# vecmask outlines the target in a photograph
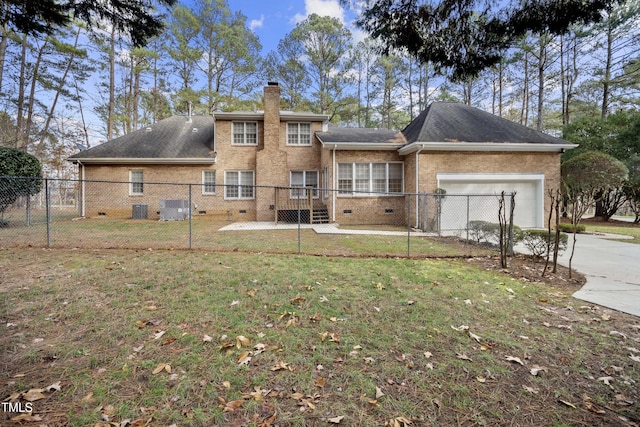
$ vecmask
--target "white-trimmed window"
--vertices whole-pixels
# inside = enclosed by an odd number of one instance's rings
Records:
[[[299,198],[297,197],[306,198],[307,196],[307,189],[313,189],[312,198],[318,198],[318,187],[319,179],[317,171],[290,171],[290,179],[291,187],[293,187],[290,192],[290,198]]]
[[[129,173],[130,189],[129,187],[130,195],[144,195],[144,175],[142,170],[130,170]]]
[[[258,141],[258,127],[257,122],[232,122],[233,129],[232,130],[233,136],[232,145],[257,145]]]
[[[338,163],[338,186],[339,194],[344,195],[371,195],[387,193],[401,193],[403,190],[403,163]]]
[[[339,194],[349,194],[353,192],[353,163],[339,163],[338,166],[338,188]]]
[[[207,195],[212,195],[216,194],[216,170],[203,170],[202,173],[202,194]]]
[[[254,199],[254,171],[225,171],[225,199]]]
[[[312,145],[311,132],[311,123],[287,123],[287,145],[302,145],[307,146]]]

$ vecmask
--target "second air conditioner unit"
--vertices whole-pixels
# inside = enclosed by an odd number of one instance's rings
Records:
[[[188,200],[179,200],[168,199],[160,201],[160,221],[172,221],[185,220],[189,218],[191,213]]]

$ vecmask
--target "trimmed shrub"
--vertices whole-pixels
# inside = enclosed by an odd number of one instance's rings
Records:
[[[522,244],[529,250],[531,254],[537,257],[546,257],[548,244],[552,250],[555,239],[555,233],[553,232],[549,234],[548,230],[539,230],[533,229],[531,230],[527,230],[522,233]],[[568,240],[568,235],[565,233],[560,233],[559,250],[562,251],[567,248]]]
[[[566,233],[573,233],[574,229],[574,228],[573,224],[569,223],[560,223],[559,226],[560,231]],[[586,231],[586,226],[582,224],[578,224],[576,228],[576,232],[578,233],[582,233]]]
[[[481,220],[475,220],[468,223],[470,239],[480,243],[487,243],[492,245],[496,245],[499,243],[500,229],[500,224]],[[513,245],[521,241],[523,232],[520,227],[514,225],[513,229],[514,238]]]

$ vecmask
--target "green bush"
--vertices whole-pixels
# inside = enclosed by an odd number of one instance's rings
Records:
[[[559,228],[561,232],[569,233],[573,233],[574,229],[574,228],[573,224],[569,223],[559,223]],[[576,232],[578,233],[582,233],[586,231],[586,226],[582,224],[578,224],[576,228]]]
[[[541,230],[534,229],[530,230],[525,230],[522,234],[522,244],[529,250],[531,254],[537,257],[546,257],[548,247],[552,250],[555,239],[555,233],[553,232],[549,234],[548,230]],[[568,241],[568,235],[565,233],[560,233],[559,251],[562,251],[566,249]]]
[[[3,212],[7,207],[15,202],[20,196],[29,196],[37,194],[41,190],[42,182],[42,170],[40,162],[37,158],[25,152],[6,147],[0,147],[0,212]]]
[[[479,243],[486,243],[494,245],[499,245],[500,228],[500,224],[481,220],[475,220],[468,223],[470,240],[471,239]],[[514,224],[513,229],[514,239],[513,244],[520,242],[522,238],[522,229]]]

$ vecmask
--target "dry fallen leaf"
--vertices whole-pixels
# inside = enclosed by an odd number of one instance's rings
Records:
[[[594,406],[591,398],[586,395],[583,396],[583,401],[586,408],[590,411],[599,414],[606,414],[606,411],[602,409],[598,409]]]
[[[27,401],[31,402],[45,398],[45,395],[42,393],[46,390],[42,389],[30,389],[30,390],[22,394],[22,398]]]
[[[629,406],[634,404],[634,401],[627,398],[625,395],[621,394],[616,394],[615,397],[616,401],[616,405],[623,406]]]
[[[171,366],[168,364],[164,363],[160,363],[152,372],[153,375],[155,375],[163,371],[166,371],[167,373],[171,373]]]
[[[281,360],[278,363],[269,369],[272,371],[276,371],[283,370],[293,371],[293,368],[291,367],[285,362]]]
[[[473,361],[470,357],[463,353],[456,353],[456,357],[459,359],[470,361]]]
[[[398,418],[391,419],[388,423],[389,426],[394,427],[404,427],[409,426],[413,424],[412,421],[411,421],[404,417],[396,417]]]
[[[523,389],[528,392],[534,394],[538,394],[539,392],[539,390],[535,388],[531,387],[530,387],[523,385]]]
[[[11,421],[20,422],[36,422],[44,420],[39,416],[27,413],[23,413],[21,414],[16,416],[12,418],[11,417]]]
[[[60,391],[61,389],[61,385],[60,381],[57,382],[52,384],[46,387],[45,390],[48,392],[50,392],[54,390],[56,391]]]
[[[559,402],[563,403],[565,405],[574,409],[577,409],[577,407],[573,404],[564,400],[560,399],[559,398]]]
[[[323,388],[324,387],[326,382],[325,378],[321,377],[317,377],[314,383],[315,386],[321,388]]]
[[[535,376],[539,375],[537,374],[542,371],[547,372],[547,368],[545,367],[541,367],[537,365],[534,365],[530,370],[531,375]]]
[[[236,339],[236,346],[239,350],[242,346],[248,346],[250,343],[249,339],[244,336],[237,336]]]
[[[204,342],[212,342],[212,337],[205,334],[202,340]]]
[[[248,365],[252,358],[251,355],[251,353],[247,351],[245,351],[239,355],[237,360],[239,365]]]
[[[235,400],[233,401],[225,402],[223,408],[223,412],[233,412],[241,406],[243,405],[244,401],[245,400]]]
[[[382,392],[381,388],[377,387],[376,388],[376,399],[380,399],[382,397],[386,395]]]
[[[605,376],[607,377],[600,377],[596,380],[599,382],[602,382],[607,385],[611,387],[611,381],[613,381],[613,377],[609,376]]]
[[[517,363],[523,366],[524,366],[524,364],[521,359],[517,357],[507,356],[506,355],[506,360],[512,362]]]
[[[328,418],[327,421],[328,423],[339,424],[344,418],[344,416],[336,416],[338,417]]]

